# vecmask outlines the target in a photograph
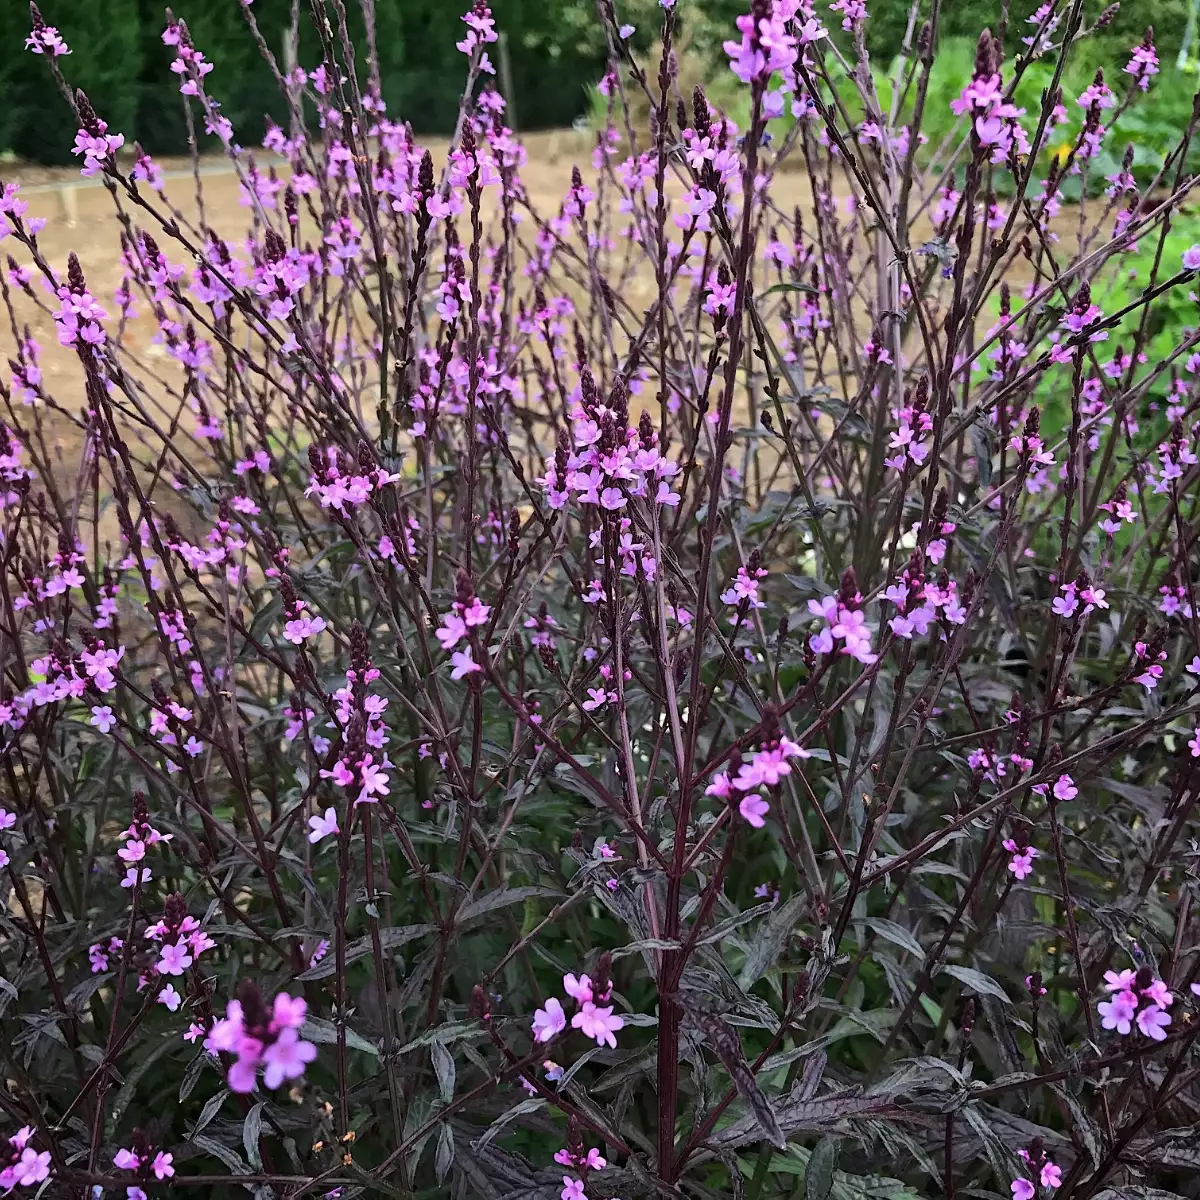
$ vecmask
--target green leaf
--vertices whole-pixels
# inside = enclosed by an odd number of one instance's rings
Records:
[[[338,1041],[337,1024],[322,1018],[308,1016],[301,1028],[301,1037],[316,1044],[336,1045]],[[346,1045],[350,1048],[368,1053],[376,1057],[381,1053],[377,1044],[347,1026],[345,1032]]]
[[[247,1115],[243,1124],[242,1136],[243,1144],[249,1162],[255,1170],[262,1170],[262,1162],[259,1146],[259,1140],[261,1132],[262,1116],[265,1101],[259,1101],[251,1109]]]
[[[227,1088],[223,1087],[206,1102],[196,1123],[189,1135],[189,1140],[196,1141],[203,1130],[216,1116],[225,1100],[230,1094]]]
[[[878,917],[869,917],[854,923],[864,924],[878,936],[912,954],[918,958],[924,958],[924,949],[914,935],[907,929],[893,921]]]
[[[819,294],[817,289],[809,285],[793,282],[782,282],[773,285],[760,292],[756,293],[756,297],[763,298],[776,293],[787,292],[795,292],[813,294]]]
[[[212,1138],[204,1135],[191,1140],[197,1147],[221,1161],[235,1174],[250,1174],[249,1165],[233,1150]]]
[[[435,1175],[439,1183],[444,1182],[453,1164],[455,1154],[453,1130],[449,1123],[443,1123],[440,1128],[435,1155]]]
[[[465,905],[458,915],[458,922],[462,924],[487,913],[522,902],[535,897],[561,898],[562,893],[553,889],[529,886],[530,887],[502,888],[488,893]]]
[[[826,1200],[832,1190],[839,1151],[838,1139],[827,1137],[821,1140],[811,1153],[805,1175],[804,1200]]]
[[[421,924],[379,930],[382,949],[387,950],[395,948],[436,931],[436,926],[429,924]],[[296,976],[298,981],[310,981],[325,978],[335,973],[337,966],[337,956],[331,951],[314,966]],[[372,940],[369,935],[348,944],[344,960],[348,964],[373,953]]]
[[[967,987],[976,993],[991,995],[1008,1003],[1012,1003],[1007,994],[1002,987],[989,977],[974,969],[962,966],[950,964],[943,967],[941,971],[957,979]]]
[[[807,903],[807,896],[801,891],[792,897],[773,913],[763,924],[752,944],[738,979],[739,987],[744,991],[748,990],[778,958],[784,946],[796,927]]]
[[[455,1088],[456,1076],[456,1068],[454,1058],[446,1048],[445,1043],[434,1041],[431,1046],[431,1058],[438,1085],[440,1098],[444,1104],[448,1104],[452,1101]]]

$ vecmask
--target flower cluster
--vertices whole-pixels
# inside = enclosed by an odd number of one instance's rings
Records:
[[[1105,989],[1109,994],[1109,999],[1099,1002],[1098,1009],[1104,1029],[1116,1031],[1121,1037],[1130,1034],[1135,1024],[1141,1034],[1155,1041],[1166,1040],[1166,1027],[1171,1024],[1171,1016],[1166,1010],[1174,1003],[1174,997],[1162,979],[1155,978],[1149,967],[1105,972]]]
[[[872,651],[872,636],[861,608],[863,601],[852,569],[848,569],[843,576],[838,594],[808,601],[809,612],[824,623],[808,640],[813,652],[820,654],[832,654],[839,641],[842,645],[839,652],[867,665],[876,662],[878,656]]]
[[[568,1124],[567,1146],[556,1151],[553,1157],[556,1163],[579,1174],[582,1178],[566,1175],[562,1177],[563,1187],[560,1193],[560,1200],[585,1200],[585,1189],[589,1172],[605,1170],[609,1164],[596,1147],[585,1148],[578,1119],[572,1115]]]
[[[1040,1138],[1034,1138],[1028,1148],[1018,1149],[1017,1153],[1026,1165],[1031,1177],[1020,1177],[1012,1182],[1011,1189],[1013,1200],[1033,1200],[1036,1194],[1038,1185],[1047,1191],[1052,1191],[1062,1185],[1062,1170],[1046,1155],[1044,1145]]]
[[[1033,860],[1039,856],[1039,850],[1027,843],[1023,844],[1012,838],[1007,838],[1002,842],[1003,847],[1011,856],[1007,869],[1012,873],[1017,880],[1022,881],[1033,872]]]
[[[246,1094],[255,1090],[258,1073],[262,1069],[264,1086],[272,1090],[287,1081],[302,1078],[306,1067],[317,1058],[317,1047],[301,1038],[299,1031],[304,1023],[307,1011],[306,1000],[278,992],[269,1013],[256,985],[246,979],[239,988],[239,999],[230,1001],[224,1018],[215,1022],[204,1042],[205,1049],[212,1053],[229,1053],[237,1058],[227,1072],[227,1081],[231,1091]]]
[[[999,69],[999,47],[986,31],[979,41],[972,80],[950,106],[956,115],[966,115],[972,122],[973,134],[980,146],[990,153],[990,161],[994,164],[1006,163],[1011,153],[1028,154],[1031,149],[1027,134],[1018,120],[1025,112],[1006,99]]]
[[[56,58],[72,53],[56,27],[47,26],[36,4],[30,3],[30,10],[32,30],[25,42],[26,48],[32,53]]]
[[[579,1030],[599,1046],[617,1047],[615,1034],[625,1026],[624,1018],[614,1014],[614,1007],[610,1002],[612,989],[603,966],[594,984],[587,974],[580,975],[566,974],[563,978],[563,990],[578,1006],[578,1010],[570,1020],[571,1027]],[[534,1040],[539,1043],[549,1042],[563,1032],[567,1025],[566,1013],[558,997],[550,996],[543,1007],[536,1010],[532,1025]]]
[[[739,815],[753,828],[763,828],[770,804],[762,797],[760,790],[779,786],[783,778],[792,773],[791,759],[807,759],[811,754],[786,736],[778,735],[766,740],[748,762],[735,757],[732,771],[717,772],[706,789],[705,794],[730,803],[738,796],[737,806]]]
[[[635,429],[629,422],[629,392],[626,385],[618,380],[606,403],[600,399],[592,372],[583,366],[571,412],[574,449],[562,440],[542,480],[549,506],[554,509],[564,509],[573,493],[579,504],[597,506],[607,512],[621,511],[631,499],[641,499],[653,505],[678,506],[679,498],[668,482],[679,472],[679,465],[659,453],[658,435],[648,414],[644,413]]]
[[[173,1154],[159,1150],[155,1150],[142,1130],[134,1129],[130,1147],[119,1148],[114,1155],[113,1164],[117,1169],[131,1171],[142,1181],[148,1181],[151,1177],[160,1182],[174,1176]],[[129,1185],[126,1190],[127,1200],[146,1200],[148,1193],[139,1185]]]
[[[145,806],[145,799],[143,793],[136,793],[134,800],[134,819],[130,826],[120,832],[118,836],[125,844],[116,852],[125,872],[120,885],[124,888],[144,887],[152,879],[152,871],[147,862],[147,853],[150,847],[171,841],[174,835],[162,833],[151,824]]]
[[[177,892],[166,897],[162,918],[147,927],[144,936],[157,950],[158,958],[150,973],[144,974],[139,982],[139,987],[149,986],[152,977],[182,976],[202,954],[216,948],[216,943],[202,927],[198,920],[187,913],[185,898]],[[183,1000],[173,984],[165,984],[159,995],[159,1000],[171,1011],[176,1011]]]
[[[443,650],[451,652],[452,677],[456,680],[482,670],[480,664],[476,663],[472,655],[472,645],[468,644],[463,650],[456,652],[455,648],[464,638],[470,642],[473,636],[469,631],[486,627],[491,616],[491,608],[480,601],[474,594],[469,576],[463,571],[458,574],[456,582],[456,598],[450,611],[443,616],[442,623],[436,632],[436,637]]]
[[[0,1152],[0,1190],[7,1194],[17,1187],[32,1187],[44,1183],[50,1176],[51,1153],[47,1151],[38,1151],[31,1144],[35,1132],[32,1126],[24,1126],[7,1139],[7,1147]]]

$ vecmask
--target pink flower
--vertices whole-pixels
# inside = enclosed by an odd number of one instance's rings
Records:
[[[585,1196],[584,1185],[582,1181],[563,1175],[563,1185],[560,1195],[561,1200],[586,1200]]]
[[[1032,873],[1032,862],[1038,855],[1036,848],[1029,846],[1022,848],[1012,839],[1005,839],[1002,847],[1012,855],[1008,868],[1018,880],[1022,880]]]
[[[51,1155],[48,1151],[39,1153],[29,1146],[23,1146],[19,1160],[8,1169],[12,1172],[12,1179],[19,1186],[30,1187],[49,1178]]]
[[[1013,1200],[1032,1200],[1036,1193],[1036,1190],[1032,1182],[1024,1178],[1018,1178],[1012,1182],[1011,1189]]]
[[[1043,1187],[1052,1190],[1061,1186],[1062,1178],[1060,1166],[1052,1162],[1048,1162],[1043,1165],[1040,1175],[1040,1182]]]
[[[474,662],[469,646],[465,651],[455,652],[451,658],[452,667],[451,678],[456,681],[472,673],[481,671],[482,667]]]
[[[336,810],[332,807],[328,807],[323,816],[319,815],[312,816],[307,820],[310,827],[308,835],[309,842],[315,844],[327,836],[339,833],[340,829],[338,824]]]
[[[742,818],[750,825],[755,828],[762,828],[765,823],[765,816],[769,811],[769,805],[759,794],[748,794],[741,799],[739,806],[739,812]]]
[[[188,952],[188,946],[184,941],[173,945],[167,943],[161,947],[159,960],[157,967],[159,973],[174,976],[181,976],[193,962],[193,958]]]
[[[360,767],[362,786],[356,803],[374,803],[377,796],[390,794],[389,778],[386,772],[386,764],[375,765],[371,755],[367,755]]]
[[[54,57],[70,54],[71,50],[63,40],[57,28],[43,25],[34,29],[25,41],[25,46],[30,52],[40,55],[47,53]]]
[[[280,993],[275,996],[272,1011],[272,1018],[275,1024],[283,1028],[292,1028],[299,1029],[303,1024],[307,1014],[307,1002],[301,997],[292,997],[285,993]]]
[[[278,1087],[286,1080],[297,1079],[303,1075],[306,1065],[317,1058],[317,1048],[311,1043],[301,1040],[296,1028],[285,1028],[278,1037],[263,1053],[263,1060],[266,1065],[264,1073],[264,1083],[267,1088],[273,1089]]]
[[[292,644],[301,645],[306,639],[322,632],[326,627],[326,623],[323,618],[304,615],[286,622],[284,629],[284,638]]]
[[[550,997],[546,1002],[545,1007],[535,1011],[532,1027],[535,1042],[545,1043],[553,1039],[566,1028],[566,1017],[560,1001],[554,997]]]
[[[1182,264],[1185,270],[1193,271],[1200,269],[1200,244],[1196,244],[1185,250],[1182,256]]]
[[[1171,1024],[1171,1016],[1156,1005],[1152,1004],[1137,1011],[1136,1019],[1139,1030],[1146,1036],[1156,1041],[1161,1041],[1166,1039],[1165,1027]]]
[[[451,650],[466,634],[466,624],[461,617],[453,613],[447,613],[443,619],[443,626],[437,630],[435,635],[445,651]]]
[[[587,688],[589,699],[582,702],[581,706],[584,711],[594,711],[606,705],[610,699],[610,694],[601,686],[600,688]],[[614,692],[611,697],[614,701],[617,697]]]
[[[160,1151],[154,1157],[151,1168],[157,1180],[161,1180],[173,1176],[175,1172],[173,1165],[173,1154],[165,1153]]]
[[[1062,774],[1053,785],[1053,794],[1059,801],[1068,801],[1078,796],[1078,790],[1070,774]]]
[[[1111,1030],[1115,1029],[1122,1037],[1131,1033],[1132,1024],[1137,1002],[1133,994],[1127,991],[1114,993],[1110,1001],[1101,1002],[1098,1006],[1098,1011],[1101,1015],[1103,1028]]]
[[[578,978],[573,974],[566,974],[563,978],[564,989],[567,993],[576,1003],[581,1005],[593,1001],[593,993],[590,979],[587,974],[581,974]]]
[[[1173,1005],[1174,997],[1163,980],[1156,977],[1146,988],[1142,989],[1142,994],[1154,1004],[1164,1009]]]
[[[612,1006],[599,1006],[587,1001],[571,1021],[572,1027],[578,1029],[601,1046],[606,1044],[612,1048],[616,1047],[615,1033],[625,1026],[622,1018],[614,1015]]]
[[[1104,981],[1106,990],[1110,992],[1128,991],[1132,989],[1137,973],[1129,968],[1118,973],[1110,970],[1105,972]]]

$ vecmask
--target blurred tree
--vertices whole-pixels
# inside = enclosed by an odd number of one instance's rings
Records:
[[[159,154],[186,150],[185,112],[161,37],[165,17],[161,0],[47,0],[41,7],[48,23],[59,26],[73,53],[59,62],[73,86],[82,86],[111,127]],[[604,62],[604,36],[593,0],[493,0],[498,25],[507,32],[514,89],[523,129],[567,125],[586,110],[588,87],[598,80]],[[390,113],[411,121],[418,133],[446,133],[453,127],[465,64],[454,43],[461,37],[464,0],[375,0],[380,77]],[[68,106],[55,92],[41,59],[22,51],[30,20],[23,0],[0,0],[0,148],[42,162],[68,162],[75,129]],[[285,109],[271,73],[248,32],[240,0],[175,0],[175,12],[187,22],[197,45],[216,66],[209,83],[245,145],[259,141],[267,117],[281,120]],[[1164,64],[1172,62],[1181,44],[1192,0],[1125,0],[1102,38],[1080,47],[1080,55],[1098,63],[1120,57],[1113,44],[1133,45],[1153,18]],[[721,47],[747,0],[679,0],[686,45],[715,71],[725,70]],[[300,15],[300,65],[315,66],[321,55],[307,0],[254,0],[253,12],[268,46],[280,57],[293,6]],[[868,44],[876,64],[886,65],[902,41],[910,9],[906,0],[871,0]],[[942,4],[941,30],[945,36],[974,35],[985,22],[998,29],[1003,0],[987,0],[979,4]],[[618,0],[619,18],[636,26],[633,45],[644,50],[656,40],[663,14],[656,0]],[[361,79],[367,78],[361,4],[346,3],[351,35],[360,49]],[[1021,36],[1025,8],[1013,12],[1010,38]],[[1094,21],[1102,5],[1089,3],[1088,19]]]
[[[106,0],[99,4],[65,0],[45,0],[39,6],[48,25],[58,26],[73,52],[58,61],[71,85],[85,90],[99,115],[115,130],[129,135],[136,122],[138,88],[144,59],[140,29],[139,0]],[[19,0],[8,0],[0,5],[0,146],[28,159],[46,162],[69,162],[76,126],[70,109],[53,84],[43,59],[23,49],[31,26],[27,4]]]

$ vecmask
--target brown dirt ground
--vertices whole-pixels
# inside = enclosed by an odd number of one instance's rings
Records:
[[[41,250],[54,269],[64,275],[69,251],[77,254],[92,292],[107,308],[121,277],[119,239],[121,228],[111,196],[96,180],[82,180],[76,167],[51,168],[19,163],[0,164],[0,181],[20,183],[32,217],[46,217],[48,223],[38,239]],[[569,183],[572,165],[590,175],[591,136],[569,130],[524,136],[529,160],[521,175],[535,210],[546,217],[554,214]],[[77,412],[83,401],[82,375],[74,351],[59,346],[50,315],[18,292],[14,296],[17,322],[28,325],[42,348],[43,387],[66,409]],[[206,222],[232,243],[240,244],[249,223],[250,213],[239,203],[238,180],[223,157],[201,159],[203,202]],[[143,316],[126,326],[122,346],[151,370],[173,375],[174,365],[154,342],[155,322]],[[190,159],[159,159],[167,175],[167,196],[193,222],[198,213]],[[810,208],[809,184],[804,174],[781,174],[772,194],[781,212]],[[78,432],[59,415],[47,414],[46,431],[67,463],[72,462],[79,447]],[[653,275],[641,270],[621,290],[621,298],[638,314],[651,303],[654,292]],[[13,355],[13,336],[7,320],[0,316],[0,360]],[[438,165],[448,149],[446,140],[427,142]],[[166,237],[158,239],[173,262],[187,261]],[[11,242],[1,248],[24,262],[26,255]],[[157,234],[151,222],[143,224]]]

